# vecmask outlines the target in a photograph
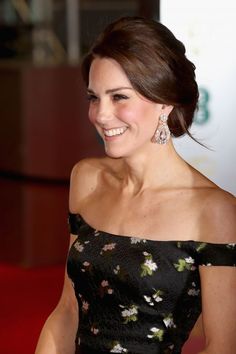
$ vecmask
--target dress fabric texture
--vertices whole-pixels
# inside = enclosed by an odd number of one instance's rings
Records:
[[[76,353],[85,354],[122,353],[137,354],[181,354],[181,349],[201,312],[201,292],[199,266],[236,266],[236,244],[219,244],[191,241],[162,241],[126,236],[115,235],[102,231],[96,230],[85,221],[80,214],[69,214],[69,222],[70,232],[78,237],[72,245],[68,254],[67,271],[69,276],[72,281],[79,307],[79,324],[76,339]]]

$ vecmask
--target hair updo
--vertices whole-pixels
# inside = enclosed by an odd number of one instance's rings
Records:
[[[123,17],[108,25],[105,29],[99,36],[85,57],[82,62],[82,75],[88,86],[89,72],[92,61],[97,57],[103,58],[104,57],[113,59],[120,64],[135,90],[151,101],[162,104],[174,105],[174,107],[168,118],[168,125],[172,135],[178,137],[186,133],[192,137],[188,130],[192,123],[199,96],[198,88],[195,78],[195,67],[193,63],[186,58],[184,45],[173,34],[169,29],[162,24],[153,20],[146,19],[139,17]]]

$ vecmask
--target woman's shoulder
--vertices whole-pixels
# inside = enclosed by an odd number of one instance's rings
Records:
[[[86,176],[86,181],[92,182],[91,180],[95,179],[99,174],[104,174],[109,172],[111,173],[115,166],[115,161],[111,160],[111,158],[107,157],[93,157],[89,158],[85,158],[79,161],[73,166],[71,174],[71,182],[85,182],[84,179]]]
[[[105,157],[93,157],[83,159],[77,162],[72,169],[70,179],[70,186],[69,207],[71,212],[77,212],[80,204],[87,199],[98,187],[98,185],[101,185],[101,181],[105,178],[103,176],[107,174],[112,168],[112,164],[109,158]]]
[[[235,196],[228,192],[216,186],[216,187],[207,188],[203,188],[199,194],[199,198],[201,206],[201,220],[202,230],[209,242],[222,243],[236,243],[236,200]]]

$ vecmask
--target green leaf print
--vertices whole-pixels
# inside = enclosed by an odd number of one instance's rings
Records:
[[[141,273],[141,277],[149,275],[151,276],[152,274],[152,270],[144,264],[142,264],[141,267],[142,271]]]
[[[153,339],[160,341],[163,341],[164,330],[156,328],[157,327],[154,327],[149,330],[153,333],[147,335],[148,338]]]
[[[185,270],[186,268],[187,263],[186,262],[184,259],[179,259],[178,262],[178,264],[174,264],[174,265],[178,272],[181,272]]]
[[[177,271],[181,272],[185,270],[194,270],[197,268],[194,266],[194,262],[195,262],[193,258],[191,257],[187,257],[184,259],[178,259],[178,263],[177,264],[175,263],[174,265],[177,270]]]
[[[199,252],[206,247],[207,244],[203,242],[199,244],[196,249],[197,251],[198,252]]]

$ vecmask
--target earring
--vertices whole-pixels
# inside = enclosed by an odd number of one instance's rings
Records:
[[[168,126],[167,123],[168,116],[165,114],[161,114],[159,119],[159,123],[151,142],[161,144],[165,144],[169,141],[170,135],[170,131]]]

